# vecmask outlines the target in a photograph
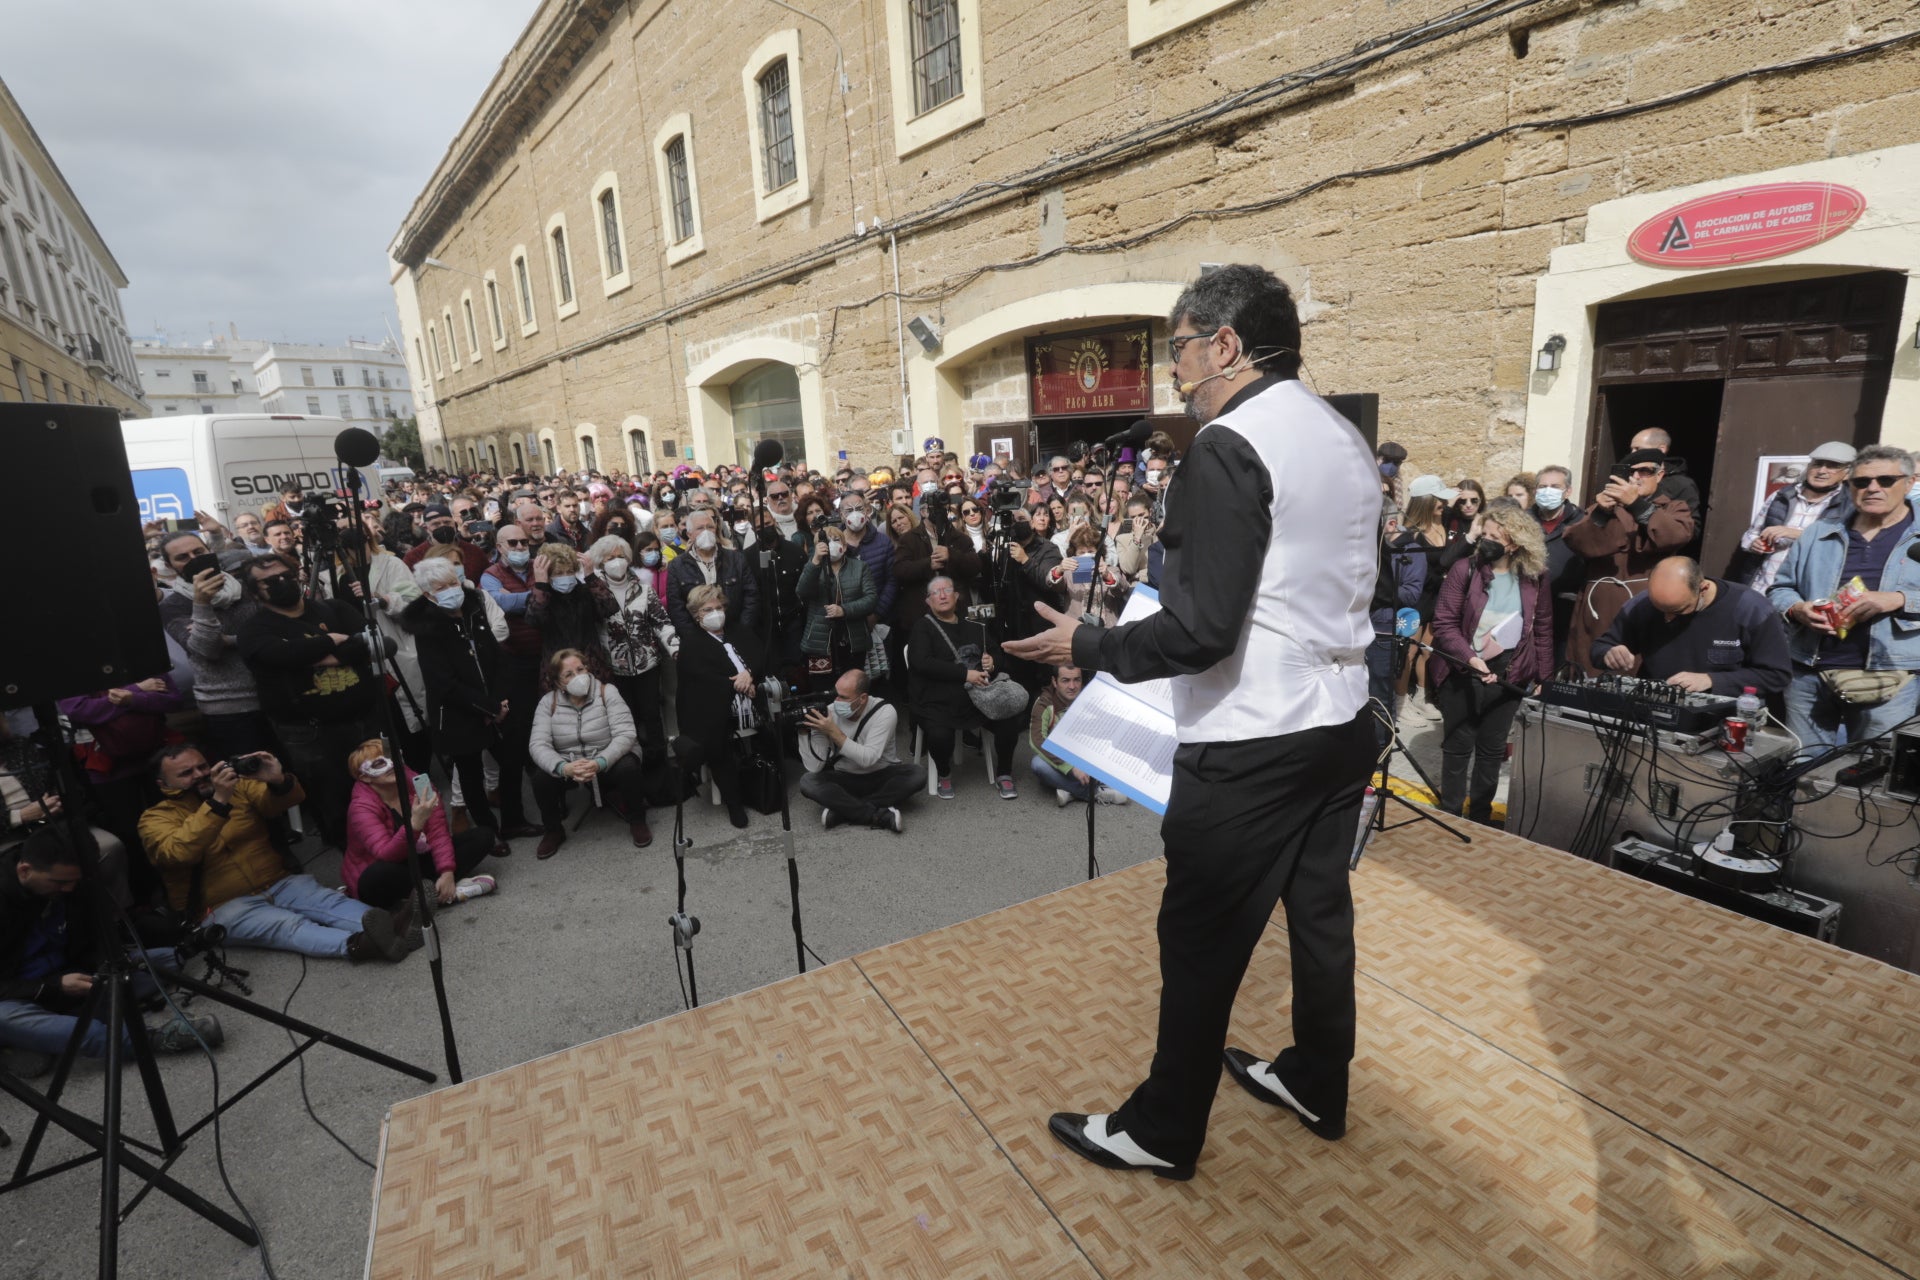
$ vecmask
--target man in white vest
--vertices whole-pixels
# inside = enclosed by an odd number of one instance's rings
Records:
[[[1353,426],[1298,380],[1300,326],[1287,285],[1261,267],[1233,264],[1189,284],[1171,312],[1173,377],[1200,429],[1167,490],[1160,612],[1115,630],[1079,624],[1041,605],[1053,629],[1005,648],[1027,660],[1100,669],[1127,683],[1171,676],[1179,742],[1163,835],[1168,875],[1157,926],[1163,983],[1156,1050],[1148,1077],[1113,1114],[1055,1113],[1049,1130],[1070,1149],[1097,1164],[1185,1180],[1195,1172],[1222,1064],[1253,1097],[1291,1111],[1322,1139],[1343,1136],[1355,1033],[1353,914],[1347,866],[1375,750],[1373,728],[1364,711],[1381,479],[1370,449]],[[1285,906],[1292,964],[1294,1043],[1269,1059],[1225,1044],[1238,985],[1277,902]]]

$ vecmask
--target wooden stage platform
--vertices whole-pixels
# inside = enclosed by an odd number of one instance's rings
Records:
[[[1466,847],[1410,827],[1377,840],[1357,876],[1360,1029],[1347,1138],[1328,1145],[1223,1079],[1197,1178],[1183,1185],[1102,1170],[1064,1152],[1044,1130],[1051,1110],[1109,1110],[1145,1070],[1159,992],[1152,924],[1164,867],[1156,861],[393,1107],[384,1135],[369,1256],[370,1276],[550,1280],[636,1276],[1035,1277],[1897,1277],[1920,1273],[1920,978],[1495,832]],[[1272,1052],[1287,1043],[1288,956],[1278,921],[1258,952],[1238,1005],[1234,1042]]]

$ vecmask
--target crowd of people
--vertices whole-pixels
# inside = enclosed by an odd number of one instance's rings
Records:
[[[1104,466],[1052,456],[1027,475],[1013,461],[956,457],[938,439],[900,469],[779,467],[754,477],[743,467],[544,477],[426,473],[358,501],[288,487],[264,509],[149,527],[148,548],[172,670],[60,703],[110,894],[149,942],[217,924],[227,944],[394,963],[422,944],[412,874],[421,870],[431,906],[448,909],[497,889],[488,867],[526,840],[541,861],[561,852],[574,799],[615,811],[637,849],[653,843],[648,810],[686,796],[704,773],[738,828],[792,755],[822,823],[903,831],[915,796],[954,797],[961,758],[978,751],[996,797],[1015,800],[1027,775],[1051,804],[1125,802],[1042,746],[1088,672],[1046,669],[1006,656],[1000,643],[1037,628],[1036,601],[1112,620],[1134,585],[1157,578],[1171,440]],[[66,904],[79,870],[45,749],[17,714],[0,733],[1,851],[15,869],[0,885],[0,1044],[56,1054],[85,1010],[101,943]],[[203,1016],[153,1027],[154,1046],[176,1051],[220,1034],[216,1020]],[[319,848],[340,850],[338,889],[304,872]],[[1030,775],[1015,767],[1022,737],[1029,739]]]
[[[419,854],[432,904],[451,908],[497,888],[486,867],[527,840],[542,861],[561,852],[574,795],[618,813],[636,849],[652,844],[649,809],[685,796],[703,771],[739,828],[792,754],[822,823],[903,831],[917,795],[954,796],[964,755],[978,751],[997,797],[1016,800],[1023,777],[1051,804],[1125,802],[1045,744],[1093,671],[1021,662],[1001,645],[1037,630],[1036,602],[1111,624],[1136,584],[1158,585],[1173,443],[1162,435],[1106,465],[1053,455],[1026,474],[1011,460],[957,457],[938,440],[901,468],[730,467],[547,478],[426,473],[370,500],[320,507],[294,487],[265,509],[148,530],[152,571],[173,666],[170,673],[60,702],[114,900],[190,927],[220,924],[228,942],[365,961],[398,961],[420,944],[409,853]],[[1564,465],[1513,476],[1498,489],[1409,472],[1400,444],[1377,447],[1383,505],[1369,672],[1384,732],[1399,716],[1440,721],[1440,806],[1487,823],[1520,698],[1559,673],[1630,674],[1730,696],[1754,688],[1809,746],[1877,733],[1915,713],[1920,665],[1920,564],[1913,560],[1912,458],[1898,448],[1830,443],[1758,512],[1725,576],[1698,564],[1700,493],[1662,431],[1648,429],[1581,508]],[[85,1001],[94,939],[60,908],[77,868],[44,753],[17,721],[0,735],[9,875],[0,878],[0,1043],[56,1051]],[[293,851],[306,832],[341,852],[340,889],[319,885]],[[176,1021],[153,1030],[156,1046],[188,1048],[195,1036]]]
[[[1376,639],[1368,660],[1373,695],[1383,707],[1382,736],[1395,716],[1439,721],[1442,736],[1441,807],[1490,822],[1508,735],[1523,698],[1551,677],[1631,676],[1730,699],[1753,692],[1805,751],[1881,735],[1914,715],[1920,696],[1920,564],[1915,561],[1914,457],[1898,447],[1829,441],[1815,447],[1800,474],[1761,502],[1723,574],[1710,574],[1700,563],[1702,495],[1664,430],[1641,430],[1584,509],[1570,501],[1571,470],[1558,464],[1515,475],[1492,497],[1472,478],[1449,485],[1438,475],[1404,476],[1407,450],[1389,441],[1376,450],[1383,494],[1379,570],[1372,606]]]

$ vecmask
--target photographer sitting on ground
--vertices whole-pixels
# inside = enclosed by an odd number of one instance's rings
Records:
[[[1081,668],[1068,664],[1055,667],[1052,681],[1034,701],[1029,724],[1029,743],[1034,753],[1031,767],[1037,778],[1054,791],[1057,805],[1062,807],[1074,800],[1086,801],[1095,784],[1089,775],[1066,761],[1047,753],[1044,748],[1046,738],[1082,691],[1084,674]],[[1098,803],[1123,804],[1129,802],[1124,794],[1102,786],[1097,793]]]
[[[371,739],[361,744],[348,759],[348,772],[357,780],[349,803],[348,842],[340,869],[345,893],[371,906],[392,910],[412,897],[407,848],[412,842],[436,874],[434,889],[439,904],[448,905],[492,892],[495,884],[493,876],[468,877],[487,855],[504,856],[511,852],[488,827],[472,826],[457,835],[452,833],[438,794],[430,791],[422,801],[416,787],[409,824],[400,818],[399,786],[415,787],[416,773],[399,769],[382,739]]]
[[[829,829],[844,823],[900,832],[904,829],[900,807],[918,790],[923,775],[919,767],[899,761],[895,745],[898,716],[893,704],[872,696],[866,671],[857,669],[845,672],[834,685],[836,699],[827,710],[808,710],[804,721],[810,732],[800,737],[799,748],[806,773],[799,785],[802,796],[822,806],[822,826]]]
[[[603,780],[610,783],[628,819],[633,846],[641,849],[651,844],[640,757],[633,751],[638,737],[627,703],[616,688],[597,679],[590,671],[586,655],[575,649],[562,649],[550,658],[546,678],[553,691],[542,696],[535,710],[530,747],[533,788],[544,832],[535,854],[541,860],[553,857],[565,840],[566,789],[574,785],[590,787],[598,794]]]
[[[925,744],[936,765],[938,797],[953,799],[952,760],[956,732],[985,725],[993,736],[996,786],[1002,799],[1015,799],[1017,794],[1012,775],[1013,756],[1027,706],[1023,689],[1018,696],[1019,707],[1003,718],[989,720],[973,703],[969,690],[987,688],[996,669],[997,653],[981,623],[959,619],[954,584],[942,575],[929,581],[926,594],[929,612],[917,624],[908,646],[910,710],[925,735]]]
[[[356,963],[375,958],[398,961],[421,942],[409,902],[392,914],[363,905],[303,874],[287,874],[280,855],[268,839],[267,823],[304,799],[302,787],[271,754],[259,753],[240,762],[254,766],[253,777],[242,778],[228,760],[210,764],[196,746],[177,744],[159,750],[153,768],[164,799],[141,816],[140,836],[165,881],[170,906],[186,915],[189,925],[221,924],[229,944],[292,951],[315,956],[345,956]]]
[[[42,827],[19,848],[0,858],[0,1044],[50,1056],[63,1053],[105,958],[91,905],[71,897],[83,882],[79,856],[63,827]],[[150,1045],[158,1052],[179,1052],[198,1047],[195,1028],[211,1047],[222,1042],[221,1026],[211,1015],[200,1015],[190,1028],[178,1017],[147,1030]],[[106,1049],[103,1002],[83,1038],[80,1052],[89,1057],[103,1057]],[[169,949],[145,953],[157,970],[178,969],[178,955]],[[136,999],[154,992],[150,974],[136,966],[131,991]]]

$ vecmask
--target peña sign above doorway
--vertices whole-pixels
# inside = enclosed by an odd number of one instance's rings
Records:
[[[1635,229],[1628,241],[1629,252],[1638,261],[1663,268],[1686,269],[1739,265],[1778,257],[1828,241],[1851,227],[1867,206],[1864,195],[1850,187],[1820,181],[1755,185],[1691,200],[1652,216]]]

